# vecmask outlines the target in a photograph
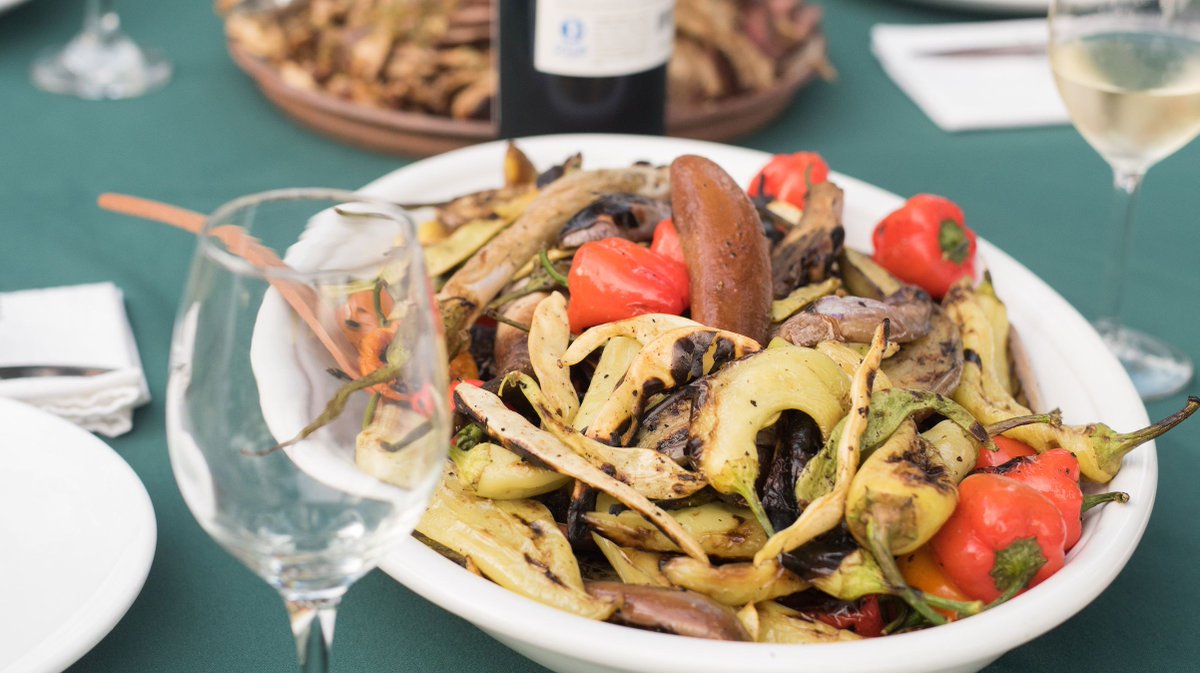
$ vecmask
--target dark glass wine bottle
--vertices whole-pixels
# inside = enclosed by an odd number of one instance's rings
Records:
[[[666,67],[674,41],[673,0],[496,0],[498,19],[498,125],[501,138],[552,133],[589,132],[663,134],[665,122]]]

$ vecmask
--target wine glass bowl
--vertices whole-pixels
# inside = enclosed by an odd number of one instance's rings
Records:
[[[1095,321],[1098,332],[1125,367],[1143,398],[1152,399],[1176,393],[1192,378],[1193,364],[1183,352],[1159,339],[1122,324],[1120,317],[1121,297],[1132,223],[1133,203],[1147,169],[1188,144],[1200,131],[1200,3],[1193,0],[1052,0],[1049,17],[1049,55],[1055,81],[1072,120],[1084,139],[1109,163],[1114,173],[1115,225],[1111,234],[1113,257],[1108,267],[1102,306]]]
[[[384,201],[333,190],[285,190],[242,198],[214,212],[202,233],[174,331],[167,405],[168,441],[177,483],[193,515],[210,536],[280,592],[290,609],[304,670],[323,670],[336,602],[356,579],[375,567],[414,527],[441,472],[449,439],[446,360],[440,328],[414,227],[401,209]],[[300,365],[282,372],[270,363],[282,349]],[[315,637],[309,627],[326,622]]]

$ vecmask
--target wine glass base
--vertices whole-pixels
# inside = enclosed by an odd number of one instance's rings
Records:
[[[127,37],[121,34],[104,37],[85,32],[77,36],[65,46],[46,51],[35,60],[31,70],[32,80],[37,87],[46,91],[88,99],[123,99],[137,97],[161,87],[169,81],[172,73],[171,63],[157,51],[143,49]]]
[[[1095,326],[1103,341],[1125,368],[1141,397],[1148,400],[1163,398],[1180,391],[1192,378],[1194,369],[1191,359],[1176,347],[1154,337],[1111,320],[1098,320]]]

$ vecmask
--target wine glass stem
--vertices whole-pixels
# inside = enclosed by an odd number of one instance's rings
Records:
[[[120,28],[120,20],[114,6],[115,0],[87,0],[84,24],[84,32],[92,34],[103,40],[117,33]]]
[[[334,631],[337,607],[342,598],[336,597],[313,600],[290,600],[285,598],[296,643],[299,662],[300,673],[327,673],[329,669],[328,662]]]
[[[1126,268],[1132,231],[1134,203],[1145,171],[1134,171],[1117,167],[1114,171],[1114,194],[1113,213],[1114,223],[1112,233],[1113,249],[1108,261],[1108,268],[1099,318],[1119,321]]]

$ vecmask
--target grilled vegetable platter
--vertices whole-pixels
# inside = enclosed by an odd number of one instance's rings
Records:
[[[1062,567],[1091,508],[1139,496],[1106,490],[1128,452],[1180,423],[1200,407],[1194,397],[1176,414],[1133,432],[1118,432],[1099,421],[1073,426],[1044,404],[1027,358],[959,207],[938,195],[916,195],[876,225],[873,252],[847,247],[842,226],[843,194],[821,157],[810,152],[776,156],[747,184],[738,184],[719,165],[700,155],[680,155],[668,164],[589,169],[579,154],[540,167],[510,143],[494,187],[430,207],[418,228],[427,271],[436,282],[452,383],[448,400],[391,386],[386,375],[397,311],[382,278],[342,309],[339,328],[359,352],[355,390],[372,397],[358,449],[360,467],[385,479],[394,437],[374,431],[391,404],[453,406],[455,421],[449,461],[416,533],[422,541],[470,571],[522,596],[584,617],[662,632],[713,639],[783,643],[837,642],[900,633],[970,617],[1029,591]]]

